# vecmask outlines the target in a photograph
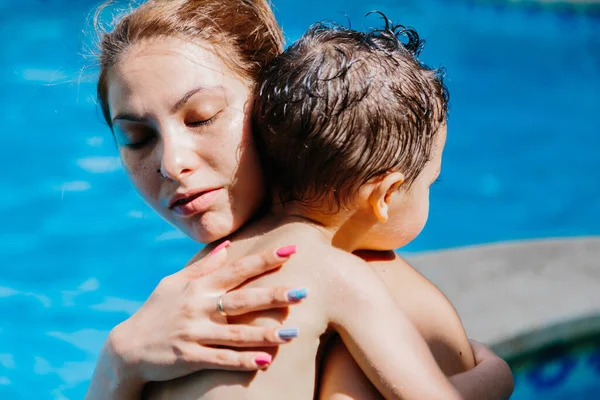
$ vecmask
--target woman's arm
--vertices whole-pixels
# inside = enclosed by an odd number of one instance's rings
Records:
[[[226,249],[222,249],[163,279],[146,302],[135,314],[112,330],[101,352],[86,396],[86,400],[100,400],[139,399],[144,385],[150,381],[163,381],[177,378],[203,369],[258,370],[268,366],[269,354],[261,351],[247,351],[241,352],[215,346],[225,346],[238,348],[276,346],[289,342],[278,337],[274,328],[228,325],[225,317],[219,314],[216,302],[221,295],[224,312],[232,316],[260,310],[285,307],[299,302],[303,296],[298,296],[287,287],[264,289],[239,289],[227,292],[249,279],[281,266],[291,255],[279,256],[276,251],[245,257],[231,265],[223,266],[226,258]]]
[[[130,374],[133,370],[130,371],[117,353],[112,343],[115,330],[113,329],[109,335],[99,355],[91,382],[86,395],[86,399],[94,400],[107,399],[139,399],[141,396],[141,391],[143,387],[143,383],[136,378],[134,374]]]

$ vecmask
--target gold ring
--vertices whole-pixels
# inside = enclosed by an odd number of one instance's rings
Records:
[[[225,311],[223,307],[222,298],[222,296],[219,296],[217,302],[217,309],[220,314],[225,317],[228,317],[228,315]]]

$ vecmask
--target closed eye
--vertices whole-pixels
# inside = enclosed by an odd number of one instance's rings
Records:
[[[206,120],[187,122],[186,121],[186,126],[193,128],[199,128],[207,126],[215,122],[217,118],[221,113],[223,111],[220,111],[217,113],[212,117]]]
[[[141,149],[152,142],[156,138],[157,134],[152,128],[136,123],[128,123],[130,129],[126,129],[120,124],[116,124],[113,130],[118,145],[133,150]]]
[[[139,140],[133,143],[128,143],[124,145],[125,147],[130,149],[132,150],[136,150],[141,149],[151,142],[150,141],[153,139],[153,136],[149,136],[141,140]]]

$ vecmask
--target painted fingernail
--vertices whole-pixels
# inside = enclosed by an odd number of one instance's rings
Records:
[[[281,339],[288,340],[292,339],[297,337],[299,333],[299,329],[297,328],[282,328],[277,331],[277,334]]]
[[[272,356],[268,355],[260,355],[262,356],[257,356],[254,361],[255,361],[256,365],[260,367],[263,367],[271,364],[272,360]]]
[[[287,257],[295,253],[296,251],[296,246],[285,246],[287,247],[283,247],[277,250],[276,253],[279,257]]]
[[[288,292],[287,294],[288,300],[293,301],[298,301],[303,299],[307,297],[308,289],[306,288],[302,288],[300,289],[294,289]]]
[[[224,248],[228,247],[231,243],[229,240],[226,240],[215,247],[210,253],[210,255],[212,255],[218,252]]]

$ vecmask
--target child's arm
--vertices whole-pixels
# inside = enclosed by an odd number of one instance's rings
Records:
[[[333,339],[332,345],[328,348],[325,363],[323,367],[320,381],[321,385],[318,398],[324,400],[351,400],[380,399],[381,397],[378,391],[366,377],[363,372],[349,353],[343,343],[337,339]],[[485,345],[472,341],[473,350],[477,358],[477,365],[471,370],[452,376],[450,380],[466,400],[508,400],[513,390],[513,383],[512,374],[508,365]]]
[[[380,279],[365,262],[355,257],[343,257],[344,259],[336,260],[335,265],[342,265],[326,295],[326,309],[331,325],[339,334],[352,355],[369,379],[386,399],[444,400],[461,399],[460,395],[438,367],[427,345],[414,326],[400,309]]]
[[[453,385],[458,389],[465,399],[488,400],[508,400],[514,389],[514,383],[512,373],[507,363],[493,352],[485,345],[475,341],[470,340],[476,360],[476,365],[474,369],[456,375],[451,378]]]
[[[334,337],[328,345],[326,352],[325,359],[320,372],[318,394],[315,398],[322,400],[360,400],[369,399],[373,400],[382,398],[378,391],[369,380],[352,357],[343,343],[338,337]]]

